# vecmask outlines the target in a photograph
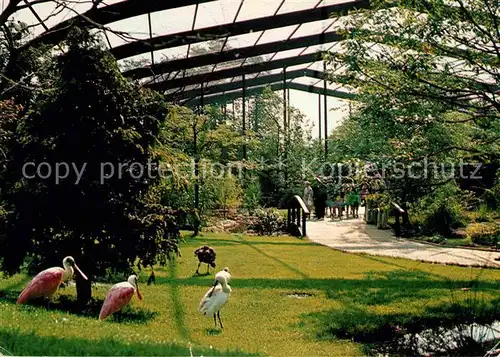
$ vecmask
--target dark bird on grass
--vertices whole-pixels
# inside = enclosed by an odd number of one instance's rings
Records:
[[[155,276],[154,271],[152,271],[148,279],[147,284],[148,286],[152,284],[151,283],[155,284]]]
[[[208,246],[202,246],[194,251],[194,255],[198,257],[199,263],[196,271],[195,274],[199,274],[199,268],[201,264],[202,263],[208,264],[207,265],[207,274],[209,274],[210,265],[213,268],[217,267],[216,266],[215,262],[216,256],[215,250],[212,248]]]

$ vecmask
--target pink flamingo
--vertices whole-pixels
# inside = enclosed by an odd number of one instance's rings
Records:
[[[79,268],[76,264],[74,258],[70,256],[66,256],[63,260],[64,269],[60,267],[55,267],[49,268],[37,274],[28,285],[21,293],[18,298],[17,304],[24,304],[34,297],[44,297],[50,299],[55,294],[61,283],[73,279],[74,271],[73,267],[78,271],[85,280],[89,280],[86,276]]]
[[[138,284],[137,275],[130,275],[126,282],[122,282],[114,285],[108,292],[105,300],[101,309],[99,316],[99,320],[103,320],[112,314],[120,310],[130,302],[135,292],[137,293],[139,300],[142,300],[142,296],[139,289]]]

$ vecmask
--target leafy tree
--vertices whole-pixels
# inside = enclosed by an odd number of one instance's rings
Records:
[[[9,168],[11,186],[4,196],[12,211],[8,218],[7,234],[1,245],[2,269],[8,273],[16,273],[27,257],[31,258],[30,269],[35,270],[59,264],[63,256],[72,255],[90,279],[86,281],[76,274],[78,300],[85,304],[91,297],[91,281],[110,272],[129,272],[136,263],[138,267],[166,262],[169,253],[177,247],[178,234],[171,212],[158,202],[159,175],[140,173],[141,168],[147,170],[150,164],[158,163],[161,157],[157,137],[168,110],[160,95],[139,88],[123,78],[114,59],[87,33],[76,29],[67,41],[68,52],[58,57],[54,70],[55,76],[52,90],[41,94],[19,126],[16,135],[17,142]],[[64,177],[57,181],[54,173],[45,179],[35,175],[26,163],[48,163],[53,171],[58,163]],[[68,164],[67,172],[61,165]]]
[[[181,191],[183,195],[179,195],[179,185],[174,185],[172,180],[164,198],[177,196],[174,203],[171,199],[165,199],[173,204],[172,208],[181,208],[193,212],[200,220],[199,224],[203,224],[203,218],[210,209],[216,208],[217,199],[214,195],[215,183],[209,178],[212,174],[211,165],[216,164],[220,166],[238,165],[238,152],[243,142],[243,138],[230,122],[223,122],[221,112],[215,107],[208,106],[204,108],[205,114],[201,115],[186,107],[172,106],[170,109],[168,119],[160,133],[159,139],[166,147],[170,148],[169,156],[178,159],[172,163],[173,170],[183,178]],[[199,227],[195,225],[194,229],[196,234]]]
[[[291,195],[302,194],[302,188],[303,174],[302,165],[314,159],[315,150],[311,148],[311,128],[303,114],[291,106],[287,112],[287,119],[286,126],[283,117],[283,99],[267,87],[260,95],[256,97],[249,111],[249,117],[253,120],[251,133],[252,137],[258,144],[253,146],[249,151],[249,159],[258,164],[257,172],[262,190],[262,204],[266,206],[281,206],[286,203]]]
[[[227,170],[221,178],[217,178],[214,186],[215,190],[214,191],[215,196],[218,207],[226,211],[233,209],[239,208],[242,202],[243,192],[241,187],[237,179],[233,174],[228,171]]]
[[[429,162],[457,164],[460,159],[498,164],[500,122],[497,90],[500,78],[500,67],[498,21],[499,3],[488,0],[457,1],[456,8],[441,0],[400,1],[397,7],[387,8],[388,1],[377,1],[371,9],[346,18],[346,40],[342,51],[325,56],[330,64],[330,80],[353,86],[358,90],[360,102],[353,119],[348,121],[335,135],[344,136],[344,140],[337,141],[336,150],[362,158],[390,165],[397,163],[405,170]],[[415,170],[420,178],[405,176],[398,179],[389,174],[391,193],[403,201],[412,200],[432,193],[435,187],[450,182],[449,173],[425,176],[423,168]],[[354,136],[348,143],[347,132]],[[336,71],[343,65],[346,71]]]

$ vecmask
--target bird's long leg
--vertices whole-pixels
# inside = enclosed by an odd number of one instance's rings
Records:
[[[199,263],[196,271],[195,274],[199,274],[199,268],[201,264],[201,260]]]
[[[209,274],[209,270],[210,266],[207,262],[207,276]]]
[[[215,312],[213,316],[214,318],[215,328],[217,328],[217,324],[216,315]]]
[[[219,321],[221,328],[222,330],[223,328],[223,327],[220,316],[220,309],[217,313]]]

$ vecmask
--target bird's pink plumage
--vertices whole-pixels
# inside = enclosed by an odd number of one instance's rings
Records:
[[[54,295],[62,281],[64,269],[58,267],[54,267],[43,271],[36,275],[29,284],[22,292],[17,300],[17,304],[23,304],[32,298],[37,297],[45,297],[49,298]]]
[[[99,319],[102,320],[121,309],[130,302],[134,294],[134,289],[132,286],[126,287],[120,287],[112,288],[108,293],[105,300],[100,312]]]

